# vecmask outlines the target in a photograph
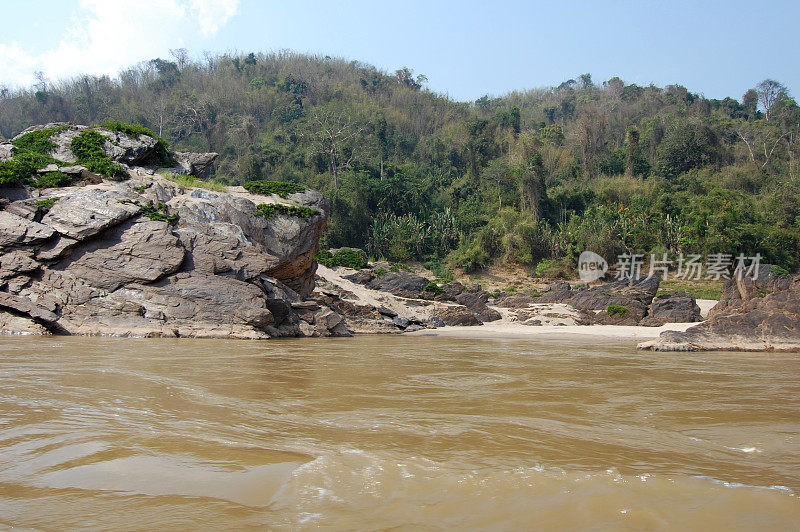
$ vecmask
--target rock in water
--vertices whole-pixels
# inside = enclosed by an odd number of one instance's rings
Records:
[[[722,299],[706,321],[683,332],[671,331],[663,332],[658,339],[640,344],[638,348],[663,351],[729,350],[740,351],[800,351],[800,277],[779,276],[774,274],[770,265],[762,265],[756,278],[730,279],[725,283]]]

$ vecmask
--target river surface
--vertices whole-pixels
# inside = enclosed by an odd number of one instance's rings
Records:
[[[232,341],[0,337],[0,528],[51,530],[317,529],[334,530],[799,530],[800,520],[800,356],[792,354],[637,352],[632,345],[619,346],[607,341],[495,340],[382,336],[335,339],[250,342]]]

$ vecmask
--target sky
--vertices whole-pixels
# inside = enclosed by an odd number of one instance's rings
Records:
[[[800,16],[800,0],[724,0],[512,1],[436,0],[370,1],[176,0],[0,0],[0,9],[5,21],[0,40],[0,86],[24,87],[33,84],[35,71],[42,71],[50,81],[85,74],[115,75],[124,68],[156,57],[169,58],[169,49],[186,48],[195,59],[211,53],[292,50],[362,61],[391,72],[405,66],[427,76],[429,89],[462,101],[472,101],[484,95],[500,96],[510,91],[552,86],[590,72],[596,83],[618,76],[629,83],[665,85],[677,83],[709,98],[739,97],[766,77],[782,82],[795,97],[800,89],[800,60],[796,40]]]

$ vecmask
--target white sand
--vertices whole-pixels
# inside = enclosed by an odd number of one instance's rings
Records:
[[[701,315],[705,318],[708,314],[711,309],[718,303],[718,300],[702,299],[697,299],[696,302],[699,307],[700,307],[701,311]]]
[[[434,336],[464,338],[518,338],[541,337],[556,337],[566,339],[573,337],[600,337],[610,339],[644,340],[657,338],[662,332],[670,330],[679,331],[684,331],[698,323],[686,323],[666,324],[661,327],[622,326],[614,325],[579,325],[557,326],[527,326],[517,322],[511,322],[504,319],[494,322],[487,323],[481,326],[465,327],[443,327],[436,329],[428,329],[404,334],[422,336]]]

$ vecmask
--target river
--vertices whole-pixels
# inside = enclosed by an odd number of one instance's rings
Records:
[[[340,339],[263,341],[153,340],[58,337],[0,337],[0,528],[108,530],[203,529],[450,530],[798,530],[800,521],[800,358],[797,354],[731,353],[651,353],[607,341],[504,340],[377,336]]]

